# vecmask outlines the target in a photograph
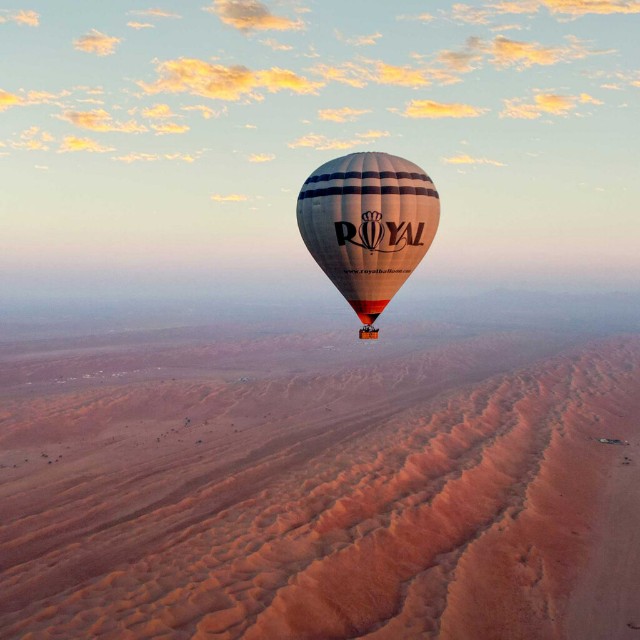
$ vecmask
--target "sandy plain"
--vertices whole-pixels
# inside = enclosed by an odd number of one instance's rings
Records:
[[[430,326],[374,344],[358,343],[352,336],[318,332],[215,339],[201,332],[143,332],[102,337],[15,342],[0,346],[0,638],[49,639],[348,639],[622,639],[640,637],[640,514],[637,491],[640,481],[640,337],[629,334],[599,338],[532,330],[464,329],[443,324]],[[621,438],[629,445],[601,444],[598,437]]]

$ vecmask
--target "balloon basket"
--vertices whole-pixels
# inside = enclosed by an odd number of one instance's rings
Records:
[[[362,340],[377,340],[378,338],[379,330],[371,326],[366,326],[359,330],[359,338]]]

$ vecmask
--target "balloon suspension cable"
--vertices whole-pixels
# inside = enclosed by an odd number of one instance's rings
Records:
[[[370,324],[366,324],[359,331],[359,338],[362,340],[378,340],[379,329]]]

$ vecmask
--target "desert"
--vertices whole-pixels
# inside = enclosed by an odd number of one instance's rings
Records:
[[[407,329],[398,322],[378,345],[363,345],[349,332],[280,330],[269,335],[235,337],[221,329],[217,340],[203,328],[10,341],[1,348],[2,411],[1,419],[0,638],[330,639],[634,638],[639,624],[636,579],[640,565],[636,503],[640,366],[640,338],[631,332],[605,336],[519,327],[464,326],[436,321]]]

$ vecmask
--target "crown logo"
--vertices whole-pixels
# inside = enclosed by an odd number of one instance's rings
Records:
[[[385,231],[381,222],[382,214],[376,211],[367,211],[362,213],[362,223],[359,229],[359,235],[364,247],[372,253],[375,251],[385,235]]]

